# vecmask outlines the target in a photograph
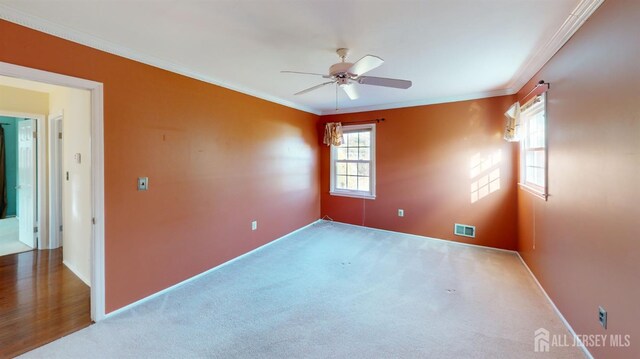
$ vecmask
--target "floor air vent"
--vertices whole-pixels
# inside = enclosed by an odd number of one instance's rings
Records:
[[[460,236],[470,237],[475,238],[475,226],[466,225],[462,224],[455,224],[454,229],[454,234]]]

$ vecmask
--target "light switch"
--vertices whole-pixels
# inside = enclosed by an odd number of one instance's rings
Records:
[[[138,191],[144,191],[148,190],[148,177],[139,177],[138,180]]]

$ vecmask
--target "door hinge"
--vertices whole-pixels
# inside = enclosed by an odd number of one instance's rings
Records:
[[[92,224],[95,225],[96,223],[95,217],[93,217],[92,220]]]
[[[69,173],[67,170],[66,175],[66,180],[69,181]]]
[[[59,227],[59,231],[63,231],[63,225],[60,225]]]
[[[36,139],[37,138],[37,134],[36,131],[33,131],[32,134],[33,134],[33,138]]]
[[[38,227],[36,226],[34,227],[33,228],[33,233],[38,233]]]
[[[58,135],[58,139],[62,139],[62,132],[59,132]]]

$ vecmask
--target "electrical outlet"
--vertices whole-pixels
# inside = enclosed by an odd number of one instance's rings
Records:
[[[402,209],[398,209],[398,217],[404,217],[404,210]]]
[[[605,309],[603,307],[599,306],[599,321],[603,328],[606,329],[607,327],[607,313]]]
[[[252,231],[253,231],[257,230],[258,224],[258,222],[256,221],[252,221],[251,226]]]
[[[148,190],[148,177],[139,177],[138,180],[138,191],[144,191]]]

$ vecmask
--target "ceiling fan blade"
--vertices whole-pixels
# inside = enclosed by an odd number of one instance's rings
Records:
[[[347,95],[351,100],[355,100],[359,98],[359,95],[354,84],[350,84],[346,85],[340,86]]]
[[[407,80],[396,79],[366,76],[362,76],[357,79],[357,83],[369,85],[389,87],[403,89],[407,89],[412,86],[412,82]]]
[[[293,95],[301,95],[312,91],[322,87],[326,85],[334,83],[336,81],[330,81],[312,87],[301,91]]]
[[[347,72],[359,76],[378,67],[384,63],[384,60],[379,57],[372,55],[366,55],[351,66]]]
[[[307,75],[312,75],[321,76],[325,78],[329,78],[330,76],[324,74],[307,72],[289,71],[279,71],[282,73],[300,74]]]

